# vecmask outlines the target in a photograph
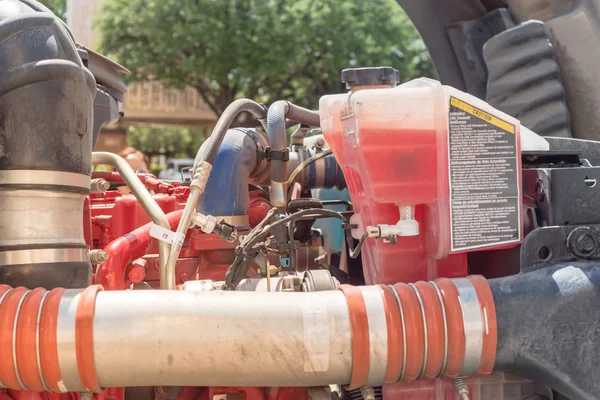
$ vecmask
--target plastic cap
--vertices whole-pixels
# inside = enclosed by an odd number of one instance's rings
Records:
[[[347,89],[351,89],[358,86],[383,85],[396,86],[399,80],[399,72],[391,67],[368,67],[364,68],[354,68],[344,69],[341,74],[342,82],[346,84]]]

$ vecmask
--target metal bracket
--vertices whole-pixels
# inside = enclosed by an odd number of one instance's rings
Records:
[[[600,260],[600,225],[567,225],[565,226],[555,226],[538,228],[529,233],[526,237],[521,248],[521,269],[524,271],[543,267],[560,262],[564,262],[580,260]]]

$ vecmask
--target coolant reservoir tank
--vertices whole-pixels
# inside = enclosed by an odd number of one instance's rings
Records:
[[[352,85],[350,93],[325,96],[320,99],[321,128],[344,172],[355,210],[353,222],[359,227],[352,233],[356,236],[368,235],[363,248],[363,264],[367,283],[390,283],[466,274],[466,251],[511,247],[522,241],[522,230],[519,121],[495,109],[480,99],[427,78],[420,78],[396,87],[391,84]]]

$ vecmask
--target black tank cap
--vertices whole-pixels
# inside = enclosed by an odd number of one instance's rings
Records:
[[[357,86],[376,85],[383,85],[396,86],[399,80],[399,72],[393,68],[384,66],[380,67],[376,67],[354,68],[344,69],[341,74],[341,81],[346,84],[347,90]]]

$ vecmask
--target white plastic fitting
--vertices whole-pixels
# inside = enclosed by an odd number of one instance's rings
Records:
[[[375,226],[368,226],[366,229],[369,237],[376,238],[390,238],[401,237],[418,236],[420,232],[419,227],[419,223],[413,218],[414,210],[412,206],[399,206],[400,216],[400,220],[395,225],[379,224]]]

